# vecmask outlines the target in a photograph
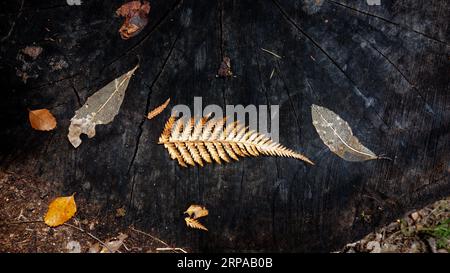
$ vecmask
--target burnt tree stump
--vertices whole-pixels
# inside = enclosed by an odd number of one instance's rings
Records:
[[[381,0],[381,6],[370,6],[364,1],[325,0],[295,1],[282,0],[264,1],[152,1],[148,26],[138,35],[126,41],[117,33],[124,19],[113,16],[124,1],[84,1],[81,6],[69,5],[63,0],[33,2],[19,0],[0,3],[1,37],[1,155],[1,169],[52,181],[62,194],[73,193],[110,211],[124,206],[127,210],[126,220],[114,224],[134,224],[174,245],[200,251],[331,251],[416,208],[450,194],[450,161],[449,38],[450,4],[446,1],[407,1]],[[186,104],[192,108],[194,96],[202,96],[203,104],[232,105],[280,105],[280,143],[308,156],[317,164],[311,167],[298,160],[266,157],[245,159],[229,164],[209,164],[202,168],[181,168],[157,142],[170,110],[150,122],[145,119],[146,113],[170,97],[173,104]],[[70,119],[87,98],[107,83],[134,67],[138,62],[140,67],[132,78],[120,111],[112,123],[96,127],[98,133],[90,140],[84,134],[82,145],[75,150],[66,138]],[[376,160],[360,163],[345,161],[333,154],[321,141],[311,122],[310,104],[322,105],[336,112],[351,125],[356,136],[376,153],[384,153],[394,160]],[[27,109],[49,108],[58,120],[58,129],[47,133],[31,130]],[[186,228],[182,212],[192,203],[204,204],[211,212],[204,222],[210,232],[198,232]],[[215,76],[224,55],[230,57],[234,77],[225,79]],[[20,51],[30,45],[42,46],[43,51],[34,61]],[[268,49],[280,55],[280,59],[260,49]]]

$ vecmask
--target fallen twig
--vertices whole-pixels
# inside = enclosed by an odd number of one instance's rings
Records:
[[[76,229],[86,234],[98,242],[103,246],[109,250],[110,252],[114,252],[107,246],[107,244],[102,241],[98,238],[92,234],[79,227],[72,225],[73,224],[64,223],[63,225]],[[10,225],[25,224],[36,223],[40,223],[45,224],[43,220],[32,220],[28,221],[23,221],[7,222],[4,224]],[[120,254],[120,251],[116,251],[119,252]]]
[[[136,232],[149,237],[156,241],[157,241],[166,246],[165,248],[158,248],[155,250],[161,249],[159,250],[163,249],[166,251],[171,251],[176,252],[176,250],[182,251],[183,253],[187,253],[186,251],[180,248],[173,248],[165,242],[158,238],[152,235],[147,233],[140,230],[138,230],[133,227],[128,227],[132,230]]]
[[[95,236],[89,232],[88,232],[81,228],[73,225],[71,224],[66,223],[62,224],[71,227],[80,231],[86,234],[98,242],[103,246],[108,249],[111,253],[115,252],[111,250],[106,243],[105,243]],[[118,250],[117,251],[118,253],[122,253]]]
[[[156,248],[156,251],[175,251],[173,252],[179,251],[183,253],[187,253],[184,249],[180,248]]]
[[[28,220],[26,221],[19,221],[9,222],[5,222],[6,225],[13,225],[22,224],[37,223],[44,223],[44,221],[42,220]]]

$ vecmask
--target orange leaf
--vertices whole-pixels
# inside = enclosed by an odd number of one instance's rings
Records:
[[[184,212],[186,213],[191,217],[194,219],[197,219],[201,217],[207,216],[209,212],[208,211],[204,206],[196,205],[192,205]]]
[[[57,124],[55,117],[53,116],[49,110],[45,109],[39,109],[37,110],[29,110],[29,120],[32,128],[36,130],[45,131],[49,131],[55,129]]]
[[[73,217],[77,210],[76,205],[74,198],[74,193],[73,195],[64,197],[59,197],[55,199],[50,203],[49,208],[44,218],[44,222],[51,227],[55,227],[63,224],[67,221]]]
[[[157,116],[158,115],[166,108],[170,101],[170,98],[168,98],[163,104],[155,108],[151,111],[148,113],[147,117],[149,120]]]
[[[208,231],[208,229],[196,220],[188,217],[185,218],[185,219],[187,226],[192,228],[199,229],[203,230]]]

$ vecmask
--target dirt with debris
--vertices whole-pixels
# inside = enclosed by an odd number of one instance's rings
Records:
[[[6,173],[0,172],[0,201],[2,205],[0,209],[0,252],[18,252],[29,253],[40,252],[93,253],[116,252],[179,252],[190,251],[186,248],[178,248],[168,245],[162,240],[146,232],[124,224],[123,218],[126,214],[126,208],[116,208],[114,213],[104,213],[99,207],[80,198],[76,199],[78,210],[76,216],[66,224],[55,228],[48,227],[42,220],[52,199],[61,195],[61,191],[48,182],[22,177],[12,173]],[[450,197],[439,201],[420,210],[410,212],[404,217],[368,235],[355,243],[347,244],[340,252],[350,253],[359,252],[421,252],[448,253],[450,249]]]
[[[89,252],[93,253],[116,252],[182,252],[188,250],[173,247],[168,245],[163,241],[146,232],[124,224],[123,218],[126,213],[125,208],[117,208],[115,213],[106,213],[101,211],[98,206],[80,198],[76,198],[78,210],[74,218],[64,225],[54,228],[49,227],[42,221],[49,204],[56,197],[62,194],[59,190],[49,183],[38,179],[23,177],[10,173],[0,172],[0,229],[0,253],[11,252],[32,253],[47,252],[84,253]]]
[[[368,235],[359,241],[347,245],[339,252],[351,253],[360,252],[383,253],[395,252],[406,253],[448,253],[450,250],[450,196],[448,198],[438,201],[420,210],[409,212],[402,218]]]

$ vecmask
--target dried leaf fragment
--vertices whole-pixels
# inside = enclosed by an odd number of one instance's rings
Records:
[[[219,164],[223,161],[230,162],[230,158],[239,161],[239,157],[275,156],[289,157],[301,160],[313,165],[315,164],[302,154],[293,151],[270,139],[264,135],[254,131],[250,131],[238,122],[226,124],[225,119],[212,119],[208,116],[197,120],[193,118],[185,121],[181,118],[177,120],[173,115],[168,120],[160,137],[158,144],[163,144],[168,151],[172,159],[176,159],[180,165],[184,167],[198,165],[203,166],[204,162],[212,164],[213,160]]]
[[[360,143],[357,137],[354,136],[351,128],[348,123],[335,113],[327,108],[313,104],[311,107],[311,111],[313,123],[314,126],[321,139],[328,148],[334,153],[345,160],[350,161],[364,161],[382,158],[375,154],[369,149]]]
[[[161,113],[168,105],[170,101],[170,98],[168,98],[163,104],[155,108],[147,114],[147,119],[152,119]]]
[[[67,243],[66,248],[68,251],[68,253],[81,253],[81,246],[79,242],[77,241],[72,240]]]
[[[63,224],[69,220],[73,217],[77,210],[75,200],[74,195],[63,197],[59,197],[53,200],[50,204],[47,212],[44,218],[44,222],[51,227],[55,227]]]
[[[28,46],[23,49],[22,50],[23,54],[27,55],[33,59],[34,60],[42,53],[43,49],[42,47],[36,46]]]
[[[88,251],[86,252],[91,253],[99,253],[100,251],[100,244],[97,242],[95,243],[89,247]]]
[[[115,216],[119,218],[122,217],[124,217],[126,214],[126,209],[123,207],[119,208],[118,209],[117,207]]]
[[[218,73],[217,71],[218,76],[223,77],[232,77],[233,75],[232,71],[231,70],[231,61],[229,57],[225,56],[222,61],[219,68]]]
[[[208,231],[208,230],[205,226],[200,223],[195,219],[188,217],[186,217],[185,220],[187,226],[192,228],[199,229],[203,230]]]
[[[69,128],[68,138],[71,144],[76,148],[81,144],[80,134],[85,134],[90,138],[95,137],[95,126],[98,124],[107,124],[111,122],[118,113],[131,77],[138,66],[112,81],[88,98],[85,104],[75,112],[75,116],[71,120]]]
[[[56,128],[57,124],[55,117],[53,116],[49,110],[45,109],[40,109],[36,110],[29,110],[29,119],[31,127],[36,130],[44,131],[48,131],[52,130]]]
[[[190,205],[190,207],[185,211],[191,218],[196,219],[203,217],[208,215],[209,212],[208,211],[206,208],[206,207],[198,205]]]
[[[122,39],[126,40],[130,38],[135,36],[142,31],[143,28],[147,25],[148,21],[148,15],[150,11],[150,5],[148,1],[132,1],[122,5],[119,9],[116,10],[116,14],[119,16],[125,17],[125,21],[119,30]]]
[[[128,238],[128,235],[123,233],[121,233],[117,236],[116,240],[109,240],[106,244],[105,242],[106,247],[105,245],[100,252],[101,253],[113,253],[118,252],[118,251],[123,244],[125,239]]]

